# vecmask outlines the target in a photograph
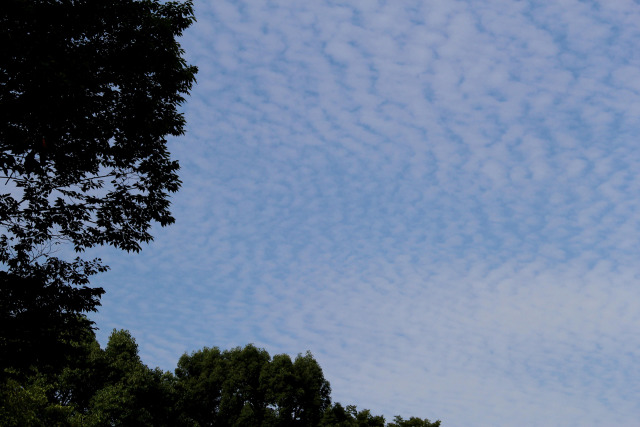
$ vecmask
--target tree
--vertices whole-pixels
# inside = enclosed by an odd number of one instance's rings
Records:
[[[298,425],[311,426],[317,425],[321,418],[324,411],[330,406],[331,400],[330,396],[331,390],[330,384],[324,377],[323,372],[320,366],[309,351],[305,355],[299,354],[296,358],[293,364],[293,368],[296,380],[297,389],[295,394],[296,400],[296,405],[294,409],[294,420],[299,421]]]
[[[265,391],[261,384],[261,373],[270,362],[270,357],[266,350],[257,348],[250,344],[243,348],[239,347],[221,352],[218,348],[205,348],[190,355],[185,354],[180,359],[176,370],[177,388],[180,395],[179,404],[183,424],[204,426],[213,425],[262,425],[267,409],[265,398]]]
[[[0,425],[82,425],[86,426],[125,425],[176,426],[174,376],[158,369],[153,370],[144,365],[139,357],[137,344],[128,332],[113,330],[105,350],[101,349],[93,334],[82,342],[77,342],[78,350],[76,357],[68,358],[63,370],[56,374],[44,374],[35,369],[19,379],[6,378],[0,384]]]
[[[20,381],[10,378],[0,383],[0,425],[7,427],[60,425],[66,425],[65,420],[69,419],[73,412],[72,408],[66,407],[50,400],[48,395],[53,387],[43,375],[35,374],[24,381]]]
[[[146,425],[150,426],[175,425],[174,414],[174,401],[175,401],[173,376],[158,369],[153,370],[143,364],[139,357],[137,344],[128,331],[114,330],[104,351],[99,351],[93,356],[90,366],[93,370],[95,391],[84,414],[79,417],[83,425]]]
[[[439,421],[431,422],[427,419],[412,417],[408,420],[404,420],[402,416],[395,416],[393,423],[385,423],[385,418],[381,415],[376,416],[372,415],[370,410],[366,409],[358,411],[356,405],[348,405],[345,409],[340,403],[336,403],[325,410],[320,426],[357,427],[439,427],[442,423]]]
[[[141,243],[151,241],[150,227],[155,222],[163,226],[172,223],[169,195],[179,189],[178,162],[171,160],[167,147],[167,137],[184,134],[185,119],[178,109],[194,83],[196,68],[187,64],[177,38],[194,20],[192,2],[162,2],[158,0],[3,0],[0,16],[0,138],[0,168],[5,189],[0,196],[0,264],[5,272],[1,287],[3,317],[18,320],[17,312],[26,312],[41,295],[62,290],[56,303],[48,306],[51,312],[40,318],[41,324],[53,313],[82,314],[96,309],[102,290],[75,292],[62,286],[87,286],[89,276],[105,269],[99,260],[63,260],[55,257],[55,245],[66,242],[79,252],[96,245],[110,245],[128,251],[140,251]],[[8,309],[5,302],[16,303],[13,293],[23,279],[34,283],[24,305]],[[12,341],[1,335],[0,346],[8,346]]]
[[[151,369],[142,363],[138,353],[138,346],[128,331],[120,330],[113,330],[105,350],[101,349],[94,337],[84,343],[84,357],[70,361],[62,373],[51,381],[55,386],[55,392],[50,398],[57,404],[69,410],[68,419],[72,425],[147,425],[151,426],[176,425],[175,410],[175,383],[173,375],[157,368]]]
[[[226,374],[225,358],[217,347],[210,348],[206,347],[199,351],[194,352],[189,355],[185,354],[179,359],[175,373],[177,381],[176,387],[179,397],[177,402],[182,419],[182,425],[198,425],[203,426],[214,425],[217,420],[222,393],[222,385],[225,380]]]
[[[265,393],[265,398],[270,407],[270,417],[272,425],[293,425],[297,402],[297,394],[299,390],[292,360],[288,354],[281,354],[274,356],[269,365],[265,366],[260,375],[260,380],[261,386]]]
[[[86,274],[92,272],[72,270],[78,265],[64,264],[71,270],[63,271],[64,281],[58,273],[61,270],[54,270],[54,274],[49,275],[47,267],[34,269],[29,276],[25,277],[0,271],[0,351],[0,367],[12,367],[15,373],[27,373],[31,366],[37,366],[40,373],[55,373],[71,357],[77,356],[79,348],[72,343],[81,342],[92,336],[91,322],[80,312],[95,308],[99,297],[102,293],[102,289],[93,289],[86,286]],[[0,380],[9,373],[2,369],[0,373]],[[69,281],[74,285],[69,287]]]
[[[44,374],[36,369],[18,379],[6,378],[0,382],[0,425],[14,426],[31,425],[78,425],[89,426],[122,425],[177,426],[258,426],[267,427],[314,426],[361,427],[437,427],[441,423],[413,417],[408,420],[396,415],[393,423],[385,424],[384,416],[372,414],[368,408],[358,411],[356,405],[331,404],[329,383],[325,380],[320,367],[308,351],[305,355],[299,354],[294,361],[284,353],[271,358],[267,352],[252,345],[221,351],[217,348],[206,348],[181,357],[174,375],[159,369],[151,369],[141,362],[136,342],[128,331],[113,331],[105,348],[101,349],[91,329],[90,336],[78,343],[77,357],[68,358],[62,373]]]
[[[323,412],[330,404],[330,387],[323,375],[322,370],[311,354],[307,353],[303,357],[300,353],[293,362],[288,354],[275,355],[270,364],[264,367],[260,376],[261,386],[265,393],[266,402],[271,410],[272,425],[285,426],[315,426],[322,417]]]
[[[261,386],[261,372],[270,362],[271,358],[267,351],[250,344],[242,348],[238,347],[223,353],[226,360],[226,373],[225,380],[222,385],[222,389],[219,416],[227,425],[239,425],[256,426],[262,424],[267,405],[264,390]]]
[[[0,165],[6,175],[4,179],[17,187],[2,196],[1,221],[11,235],[6,247],[19,261],[22,254],[40,255],[39,248],[56,239],[70,241],[77,251],[98,244],[110,244],[126,250],[140,250],[140,242],[150,241],[149,228],[153,220],[164,226],[174,221],[169,211],[168,193],[179,189],[178,163],[171,160],[166,145],[167,135],[183,135],[185,120],[177,109],[192,86],[196,69],[186,64],[176,38],[194,21],[192,3],[162,2],[158,0],[5,0],[0,21],[3,50],[0,63]]]
[[[345,408],[338,402],[325,410],[320,426],[357,427],[386,427],[384,416],[379,415],[377,416],[372,415],[370,410],[366,409],[358,411],[356,405],[349,405]]]
[[[411,417],[407,420],[405,420],[400,416],[394,416],[394,422],[388,424],[388,427],[440,427],[441,421],[430,422],[427,418],[423,419],[416,417]]]
[[[270,357],[266,350],[248,345],[221,352],[218,348],[208,348],[180,357],[176,371],[176,388],[180,394],[179,405],[183,423],[190,425],[215,425],[282,426],[316,426],[330,404],[330,387],[323,375],[322,370],[311,354],[298,355],[293,363],[287,354]]]

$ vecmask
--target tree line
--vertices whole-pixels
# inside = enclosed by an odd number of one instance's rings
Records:
[[[77,352],[57,369],[39,369],[35,366],[25,369],[5,368],[4,379],[0,387],[0,426],[210,426],[322,426],[439,427],[441,422],[413,417],[405,420],[400,415],[387,424],[383,415],[374,415],[367,409],[359,410],[353,405],[344,406],[331,401],[331,388],[320,366],[310,352],[299,354],[293,359],[287,354],[269,355],[267,351],[250,344],[228,350],[206,347],[180,358],[174,373],[147,367],[140,359],[136,342],[128,331],[114,330],[103,350],[93,335],[75,345]]]

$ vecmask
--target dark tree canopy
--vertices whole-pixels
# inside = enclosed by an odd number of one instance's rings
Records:
[[[272,360],[267,352],[252,345],[243,348],[221,351],[217,348],[208,348],[180,357],[176,371],[177,386],[181,397],[179,406],[184,422],[189,425],[205,425],[298,426],[317,426],[325,410],[330,404],[330,383],[325,379],[321,368],[310,353],[298,355],[294,362],[287,354],[275,355]]]
[[[181,357],[174,375],[159,369],[151,369],[142,363],[135,340],[127,331],[113,331],[105,349],[101,349],[90,330],[90,337],[78,343],[77,357],[69,358],[62,373],[45,375],[37,371],[21,379],[6,378],[0,382],[0,426],[42,425],[72,425],[95,426],[114,425],[157,426],[185,426],[317,427],[438,427],[441,423],[413,417],[406,421],[398,415],[392,423],[386,423],[385,418],[366,409],[358,411],[354,405],[331,404],[330,387],[319,364],[309,352],[293,359],[285,353],[271,357],[266,350],[249,345],[228,350],[206,348]]]
[[[64,281],[60,277],[58,269],[51,276],[46,268],[40,268],[27,277],[16,276],[0,270],[0,350],[0,368],[10,368],[19,373],[28,372],[30,367],[37,366],[40,372],[45,373],[55,371],[70,357],[75,357],[77,348],[69,343],[82,341],[91,335],[90,321],[81,313],[88,310],[94,310],[103,291],[86,286],[86,274],[90,272],[63,271]],[[0,370],[0,379],[7,373]],[[74,268],[74,263],[65,266]],[[70,286],[67,281],[71,281],[74,286]]]
[[[171,159],[167,147],[167,137],[184,134],[185,119],[178,110],[195,81],[196,68],[187,64],[177,39],[194,20],[192,3],[154,0],[3,0],[0,14],[0,182],[4,187],[0,192],[0,269],[4,274],[0,279],[0,317],[13,323],[55,320],[51,323],[69,329],[78,315],[97,309],[102,288],[88,288],[88,277],[107,268],[98,261],[57,259],[55,255],[55,244],[68,243],[78,252],[96,245],[110,245],[128,251],[139,251],[141,243],[151,241],[150,228],[154,222],[163,226],[172,223],[169,196],[179,188],[178,163]],[[8,347],[18,342],[1,329],[0,353],[5,355],[15,350]]]
[[[4,0],[0,20],[0,116],[0,165],[6,190],[0,197],[0,223],[7,228],[4,261],[18,259],[24,253],[36,256],[50,241],[67,240],[78,250],[100,244],[110,244],[126,250],[139,250],[141,242],[150,241],[149,227],[154,221],[164,225],[173,222],[167,196],[179,188],[178,163],[171,160],[167,148],[167,136],[183,134],[185,122],[178,108],[194,82],[196,69],[186,64],[176,38],[194,21],[192,3],[162,2],[155,0]]]

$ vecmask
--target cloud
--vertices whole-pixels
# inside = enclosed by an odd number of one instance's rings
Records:
[[[196,4],[197,23],[182,40],[190,60],[200,67],[197,86],[185,108],[190,132],[172,143],[172,151],[182,164],[183,189],[172,198],[177,224],[155,231],[156,240],[135,257],[98,248],[113,270],[99,279],[107,292],[97,318],[102,342],[112,327],[127,327],[138,339],[145,362],[171,370],[182,352],[215,345],[226,348],[253,342],[274,354],[313,351],[332,385],[334,399],[385,413],[441,418],[447,426],[488,425],[634,425],[638,411],[635,360],[639,352],[634,330],[638,322],[637,216],[640,191],[635,171],[639,170],[637,73],[638,9],[633,2],[588,3],[573,1],[536,3],[493,1],[263,3],[222,1]]]

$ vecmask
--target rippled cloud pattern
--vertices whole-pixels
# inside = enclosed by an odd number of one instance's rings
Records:
[[[127,328],[137,337],[145,363],[172,370],[180,355],[206,346],[234,347],[252,342],[273,354],[312,351],[331,383],[334,400],[386,414],[442,419],[445,426],[636,426],[640,411],[640,282],[640,143],[640,3],[633,1],[400,0],[396,1],[196,1],[197,22],[181,41],[189,61],[199,67],[198,83],[184,108],[189,134],[172,142],[172,152],[182,165],[183,189],[172,198],[177,224],[155,231],[156,240],[135,256],[97,249],[113,270],[96,280],[107,290],[101,312],[95,316],[102,342],[112,328]]]

